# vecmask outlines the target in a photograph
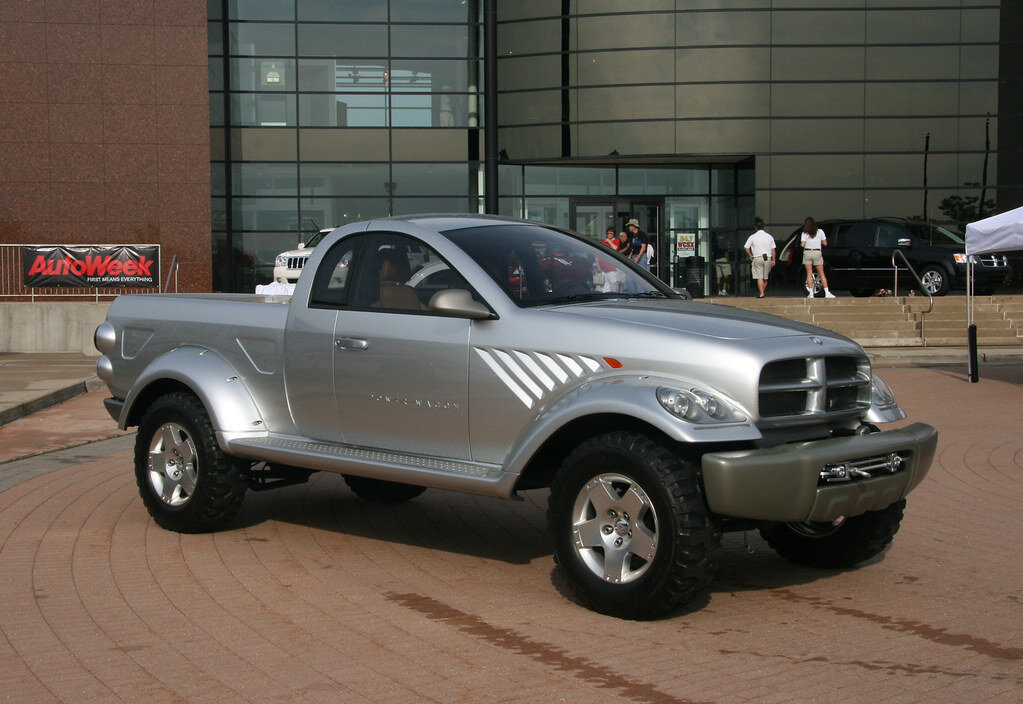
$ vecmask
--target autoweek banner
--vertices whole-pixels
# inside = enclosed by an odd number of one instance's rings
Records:
[[[160,287],[160,249],[158,245],[127,245],[119,246],[22,246],[23,258],[24,286],[32,287]]]

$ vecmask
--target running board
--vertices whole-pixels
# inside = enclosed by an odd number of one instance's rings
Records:
[[[221,446],[231,455],[251,460],[365,477],[502,498],[512,498],[517,475],[507,473],[498,465],[471,462],[337,444],[290,436],[244,435],[218,433]]]

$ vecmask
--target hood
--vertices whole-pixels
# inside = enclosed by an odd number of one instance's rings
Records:
[[[307,246],[307,248],[298,249],[294,249],[279,253],[277,257],[286,257],[290,258],[299,257],[308,257],[314,249]]]
[[[575,315],[659,328],[724,340],[737,340],[742,341],[811,335],[847,340],[844,336],[818,327],[777,316],[724,305],[689,301],[667,300],[643,301],[610,300],[556,307],[558,313]]]

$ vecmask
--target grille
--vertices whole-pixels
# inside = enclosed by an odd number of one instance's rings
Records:
[[[762,418],[778,418],[813,415],[824,415],[852,411],[869,406],[870,383],[869,366],[866,358],[847,356],[828,356],[824,357],[783,359],[768,363],[761,371],[759,389],[759,410]]]
[[[976,255],[978,264],[979,263],[982,267],[997,268],[1007,267],[1008,263],[1005,256],[998,254],[987,254],[985,255]]]
[[[287,257],[287,268],[291,270],[298,270],[302,269],[308,260],[308,256],[300,256],[296,257]]]

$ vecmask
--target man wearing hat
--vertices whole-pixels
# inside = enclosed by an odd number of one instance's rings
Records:
[[[630,236],[630,247],[627,256],[648,271],[650,271],[650,264],[647,255],[647,235],[640,228],[638,219],[633,218],[628,221],[626,225],[626,230]]]

